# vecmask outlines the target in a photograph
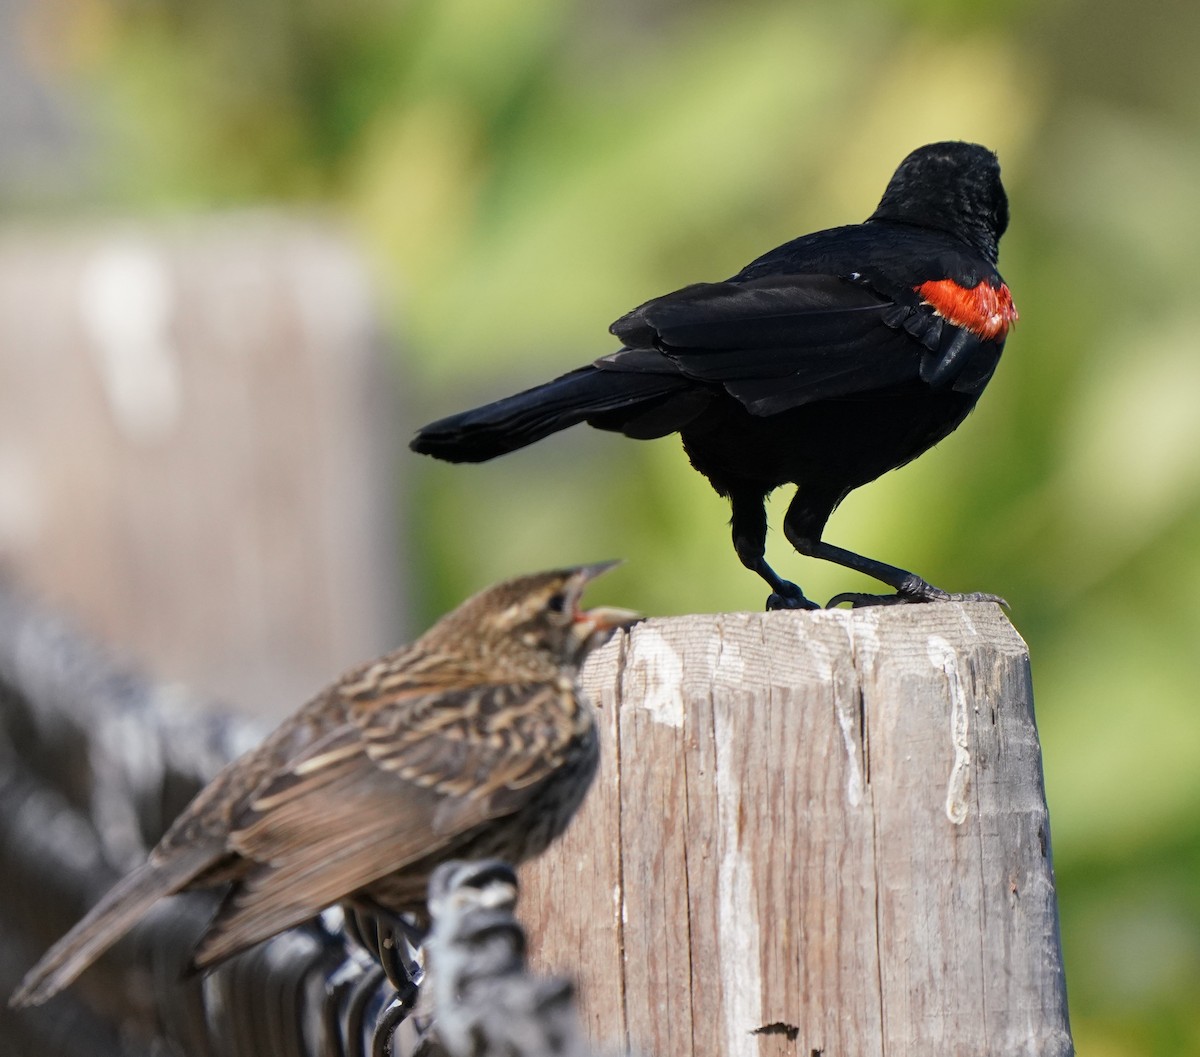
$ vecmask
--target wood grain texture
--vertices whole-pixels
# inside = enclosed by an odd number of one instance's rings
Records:
[[[1046,810],[1026,647],[998,607],[974,603],[808,613],[732,614],[651,620],[595,656],[583,675],[601,715],[604,761],[594,792],[563,841],[524,872],[522,906],[537,969],[577,976],[588,1029],[597,1045],[618,1044],[655,1057],[760,1055],[839,1056],[1071,1054]]]

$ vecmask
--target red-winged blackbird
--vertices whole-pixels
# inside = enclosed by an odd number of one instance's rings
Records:
[[[1008,206],[995,154],[978,145],[946,141],[916,149],[898,167],[874,213],[865,222],[804,235],[762,256],[726,282],[696,284],[647,302],[610,327],[624,348],[546,384],[423,427],[410,447],[453,462],[485,461],[582,421],[638,439],[656,438],[678,431],[691,462],[731,504],[733,544],[742,563],[763,577],[773,588],[767,608],[814,608],[799,588],[779,577],[765,561],[765,496],[787,482],[799,486],[784,519],[784,533],[796,550],[870,575],[899,592],[887,600],[925,601],[994,597],[950,595],[909,572],[835,547],[820,538],[833,509],[851,490],[916,457],[956,428],[971,410],[998,363],[1008,329],[1018,316],[996,266],[999,240],[1008,223]],[[844,595],[838,599],[870,600],[872,596]]]
[[[193,967],[202,970],[343,900],[352,911],[424,914],[427,884],[433,868],[447,859],[500,857],[516,863],[540,853],[565,828],[594,778],[598,744],[591,707],[580,695],[575,676],[586,653],[637,616],[625,610],[577,608],[585,584],[614,563],[525,576],[494,586],[462,604],[410,645],[347,674],[286,721],[258,747],[227,766],[187,807],[143,865],[115,886],[29,973],[9,1004],[36,1005],[59,991],[135,924],[159,898],[184,890],[228,884],[228,893],[194,953]]]

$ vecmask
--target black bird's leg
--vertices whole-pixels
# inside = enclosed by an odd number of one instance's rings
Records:
[[[878,595],[854,592],[843,592],[830,599],[826,608],[831,608],[843,602],[850,602],[852,606],[937,602],[992,602],[1007,606],[1004,599],[992,594],[980,593],[952,594],[932,585],[912,572],[858,554],[822,541],[819,536],[824,527],[824,518],[813,528],[814,519],[807,515],[810,505],[807,497],[804,507],[800,507],[798,493],[784,520],[784,534],[800,554],[829,561],[869,576],[895,589],[896,595]]]
[[[781,578],[765,560],[767,521],[763,494],[753,489],[729,490],[732,515],[731,521],[733,542],[737,554],[743,565],[763,578],[773,590],[766,603],[766,610],[791,609],[816,609],[820,607],[808,599],[797,585]]]

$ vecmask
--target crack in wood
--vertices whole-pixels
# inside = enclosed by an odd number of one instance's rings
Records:
[[[795,1041],[799,1034],[799,1027],[782,1021],[776,1021],[759,1027],[750,1031],[751,1035],[759,1036],[782,1035],[790,1042]],[[813,1049],[812,1054],[820,1055],[822,1051]]]
[[[621,634],[615,671],[621,674],[614,680],[612,729],[614,741],[615,789],[616,804],[621,805],[623,794],[623,766],[621,730],[621,716],[628,676],[627,664],[632,650],[632,637],[635,632],[631,631]],[[617,953],[620,964],[624,966],[626,959],[625,919],[626,911],[625,866],[623,812],[618,810],[616,814],[617,873],[616,884],[618,896],[615,916]],[[626,1052],[631,1052],[632,1044],[630,1034],[626,975],[623,971],[618,974],[617,986],[621,1010],[622,1030]]]

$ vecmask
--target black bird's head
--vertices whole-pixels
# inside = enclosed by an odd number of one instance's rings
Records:
[[[545,676],[555,671],[578,668],[589,651],[604,643],[616,629],[629,626],[642,618],[634,611],[605,607],[583,610],[579,602],[588,582],[618,563],[606,563],[526,575],[494,585],[467,600],[432,627],[420,640],[445,652],[485,662],[489,670],[516,678]]]
[[[878,207],[868,220],[896,222],[944,231],[964,241],[981,253],[990,263],[995,264],[998,256],[998,242],[1008,226],[1009,214],[1007,197],[1000,179],[1000,168],[996,154],[981,145],[949,141],[922,146],[908,155],[894,173]]]

